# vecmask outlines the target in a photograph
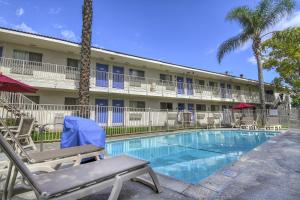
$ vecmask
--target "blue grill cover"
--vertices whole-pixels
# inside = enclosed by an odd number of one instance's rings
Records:
[[[105,148],[105,137],[106,137],[104,129],[100,127],[97,123],[92,120],[83,118],[70,116],[66,116],[64,119],[64,125],[63,132],[61,138],[61,148],[65,148],[84,145],[87,144],[92,144],[96,146]]]

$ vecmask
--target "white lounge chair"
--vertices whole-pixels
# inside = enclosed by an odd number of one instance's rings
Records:
[[[257,124],[255,120],[254,121],[253,117],[243,117],[241,121],[240,128],[243,129],[252,130],[256,130],[257,128]]]
[[[265,129],[268,130],[280,130],[282,128],[280,123],[279,118],[278,116],[271,116],[267,117],[267,119]]]
[[[21,117],[21,119],[17,129],[9,129],[15,136],[15,138],[19,141],[24,144],[23,147],[24,148],[30,148],[34,150],[36,150],[37,149],[31,137],[34,125],[35,122],[33,118],[29,118]],[[7,137],[7,129],[3,129],[2,127],[2,132],[5,132],[4,135],[5,138],[10,139],[10,137]]]

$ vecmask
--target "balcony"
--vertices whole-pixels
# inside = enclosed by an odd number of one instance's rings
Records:
[[[98,71],[91,69],[90,88],[91,91],[105,92],[125,94],[144,95],[163,97],[209,100],[218,101],[238,102],[259,103],[259,93],[240,90],[226,89],[228,88],[213,87],[198,85],[191,83],[181,83],[174,81],[165,81],[148,77],[140,77],[121,74],[116,74],[108,72]],[[67,66],[54,64],[20,60],[2,57],[0,60],[0,66],[3,73],[37,87],[65,89],[77,89],[79,84],[79,77],[80,73],[79,69]],[[266,95],[266,101],[269,103],[274,101],[274,95]]]

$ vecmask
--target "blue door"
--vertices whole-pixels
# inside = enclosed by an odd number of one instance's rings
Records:
[[[177,77],[177,93],[180,94],[184,94],[184,78],[182,77]]]
[[[97,122],[100,123],[107,123],[108,121],[108,100],[106,99],[96,99],[96,102],[95,102],[98,107],[96,112],[97,114]]]
[[[122,89],[124,89],[124,69],[123,67],[113,66],[113,88]]]
[[[103,87],[108,87],[108,65],[100,64],[96,64],[96,86]]]
[[[191,121],[194,121],[195,118],[194,117],[195,114],[194,109],[194,104],[188,104],[188,111],[191,112]]]
[[[124,117],[124,101],[122,100],[112,100],[113,112],[112,122],[115,123],[123,123]]]
[[[186,78],[187,86],[187,95],[193,95],[193,80],[190,78]]]
[[[183,103],[178,103],[178,111],[184,111],[185,107],[185,104]]]

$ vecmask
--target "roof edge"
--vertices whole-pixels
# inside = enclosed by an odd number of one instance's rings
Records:
[[[108,52],[122,55],[140,59],[143,59],[150,62],[159,62],[160,64],[171,65],[184,68],[191,70],[195,70],[201,72],[211,73],[216,75],[234,78],[236,79],[258,83],[258,80],[246,78],[242,78],[238,76],[232,75],[227,75],[219,72],[209,71],[211,70],[200,69],[196,67],[193,67],[174,63],[161,60],[155,59],[139,56],[133,54],[107,49],[94,46],[92,46],[92,49],[97,50],[107,51]],[[37,33],[28,32],[11,28],[5,27],[1,27],[0,25],[0,30],[12,31],[17,33],[21,33],[40,37],[47,39],[57,40],[57,42],[63,42],[68,43],[71,45],[81,45],[81,43],[68,40],[51,36],[41,34]],[[272,85],[272,83],[268,83],[266,82],[263,84],[268,85]]]

